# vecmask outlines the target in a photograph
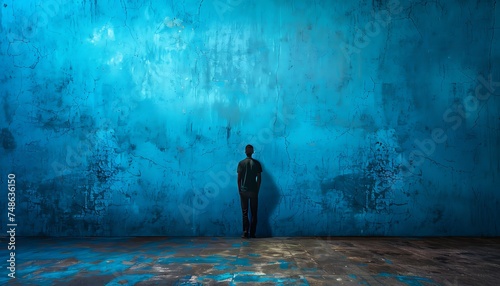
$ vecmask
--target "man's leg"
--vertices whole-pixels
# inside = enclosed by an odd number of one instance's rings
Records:
[[[243,237],[248,237],[249,235],[249,228],[248,209],[249,205],[248,204],[248,197],[246,194],[242,193],[240,193],[241,204],[242,212],[243,232],[242,238]]]
[[[252,194],[251,198],[250,199],[251,217],[250,236],[251,237],[255,237],[257,221],[258,203],[258,194]]]

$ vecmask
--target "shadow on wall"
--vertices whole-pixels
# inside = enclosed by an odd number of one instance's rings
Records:
[[[280,194],[279,190],[273,179],[271,175],[272,171],[268,169],[262,164],[263,168],[262,177],[262,183],[259,195],[258,223],[257,226],[257,236],[262,237],[272,237],[271,217],[279,202]]]

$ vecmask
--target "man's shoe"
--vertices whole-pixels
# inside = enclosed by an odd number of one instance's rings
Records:
[[[256,236],[254,235],[250,235],[250,238],[256,238]]]
[[[248,233],[244,232],[241,237],[242,238],[249,238],[249,237]]]

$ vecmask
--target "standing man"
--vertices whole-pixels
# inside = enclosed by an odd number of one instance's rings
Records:
[[[243,217],[243,231],[242,238],[255,238],[255,234],[257,221],[258,201],[258,194],[260,189],[262,168],[260,162],[252,158],[254,150],[252,145],[246,145],[245,150],[247,158],[239,162],[237,170],[238,175],[237,182],[241,201],[241,205]],[[248,213],[249,203],[250,202],[251,220],[249,223]]]

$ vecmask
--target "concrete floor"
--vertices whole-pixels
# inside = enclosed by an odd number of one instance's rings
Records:
[[[405,238],[261,238],[254,239],[226,238],[184,238],[143,237],[139,238],[16,238],[16,280],[8,280],[6,267],[2,268],[0,284],[19,285],[411,285],[500,285],[500,238],[427,238],[423,239]],[[2,250],[3,265],[8,254]],[[1,238],[1,243],[7,246],[7,238]]]

